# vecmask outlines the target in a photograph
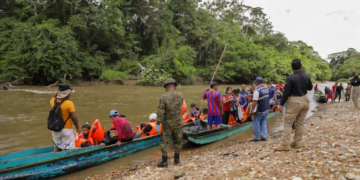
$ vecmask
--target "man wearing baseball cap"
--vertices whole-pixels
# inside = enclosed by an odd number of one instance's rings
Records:
[[[266,141],[267,139],[267,116],[269,112],[270,107],[269,98],[269,89],[267,86],[263,85],[263,78],[261,77],[257,77],[254,82],[256,86],[255,90],[253,94],[253,100],[252,105],[251,114],[253,114],[253,130],[254,138],[252,142],[262,141]],[[260,131],[261,133],[261,139],[260,136]]]
[[[59,152],[57,151],[73,149],[75,148],[75,141],[73,125],[75,125],[77,132],[80,133],[77,116],[75,114],[75,110],[73,102],[68,99],[70,99],[70,95],[73,90],[69,85],[65,84],[61,84],[58,89],[58,91],[56,95],[50,101],[50,103],[51,107],[55,107],[55,103],[60,103],[61,115],[65,123],[64,127],[61,131],[57,132],[56,131],[52,131],[52,135],[54,144],[54,152]]]
[[[286,82],[283,95],[280,106],[282,107],[285,105],[286,109],[284,119],[284,128],[283,137],[281,143],[279,147],[275,148],[276,151],[288,151],[292,148],[300,148],[304,146],[302,139],[303,134],[305,130],[304,123],[306,115],[309,109],[309,100],[307,96],[307,90],[312,90],[313,86],[310,77],[301,71],[302,69],[302,63],[300,59],[296,59],[292,61],[291,66],[294,73],[290,75],[286,78]],[[295,134],[292,144],[291,141],[292,126],[295,121]]]
[[[113,127],[109,130],[107,132],[111,130],[116,130],[117,138],[117,145],[120,146],[122,142],[128,142],[133,140],[134,134],[131,127],[130,123],[124,118],[126,117],[119,117],[119,114],[117,110],[111,110],[109,116],[110,119],[112,119]]]

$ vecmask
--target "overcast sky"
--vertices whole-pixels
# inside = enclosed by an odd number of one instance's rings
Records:
[[[254,7],[262,7],[264,12],[267,14],[274,27],[274,31],[279,31],[285,34],[288,39],[292,41],[297,40],[301,40],[314,47],[324,59],[329,54],[346,50],[350,47],[360,50],[360,0],[245,0],[244,4]]]

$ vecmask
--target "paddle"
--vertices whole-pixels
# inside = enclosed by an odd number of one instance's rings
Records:
[[[225,46],[219,61],[214,72],[210,82],[209,85],[209,89],[210,87],[210,86],[215,76],[221,62],[226,51],[227,47],[227,45],[225,45]],[[199,113],[200,115],[201,111],[204,101],[204,98],[199,109]]]

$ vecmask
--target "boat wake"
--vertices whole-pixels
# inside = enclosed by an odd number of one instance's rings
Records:
[[[53,94],[57,92],[53,91],[45,91],[37,90],[23,89],[12,89],[9,91],[22,91],[29,92],[37,94]]]

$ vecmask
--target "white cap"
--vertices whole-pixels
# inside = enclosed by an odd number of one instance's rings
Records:
[[[149,120],[152,121],[157,120],[157,114],[156,113],[152,113],[151,115],[150,113]]]

